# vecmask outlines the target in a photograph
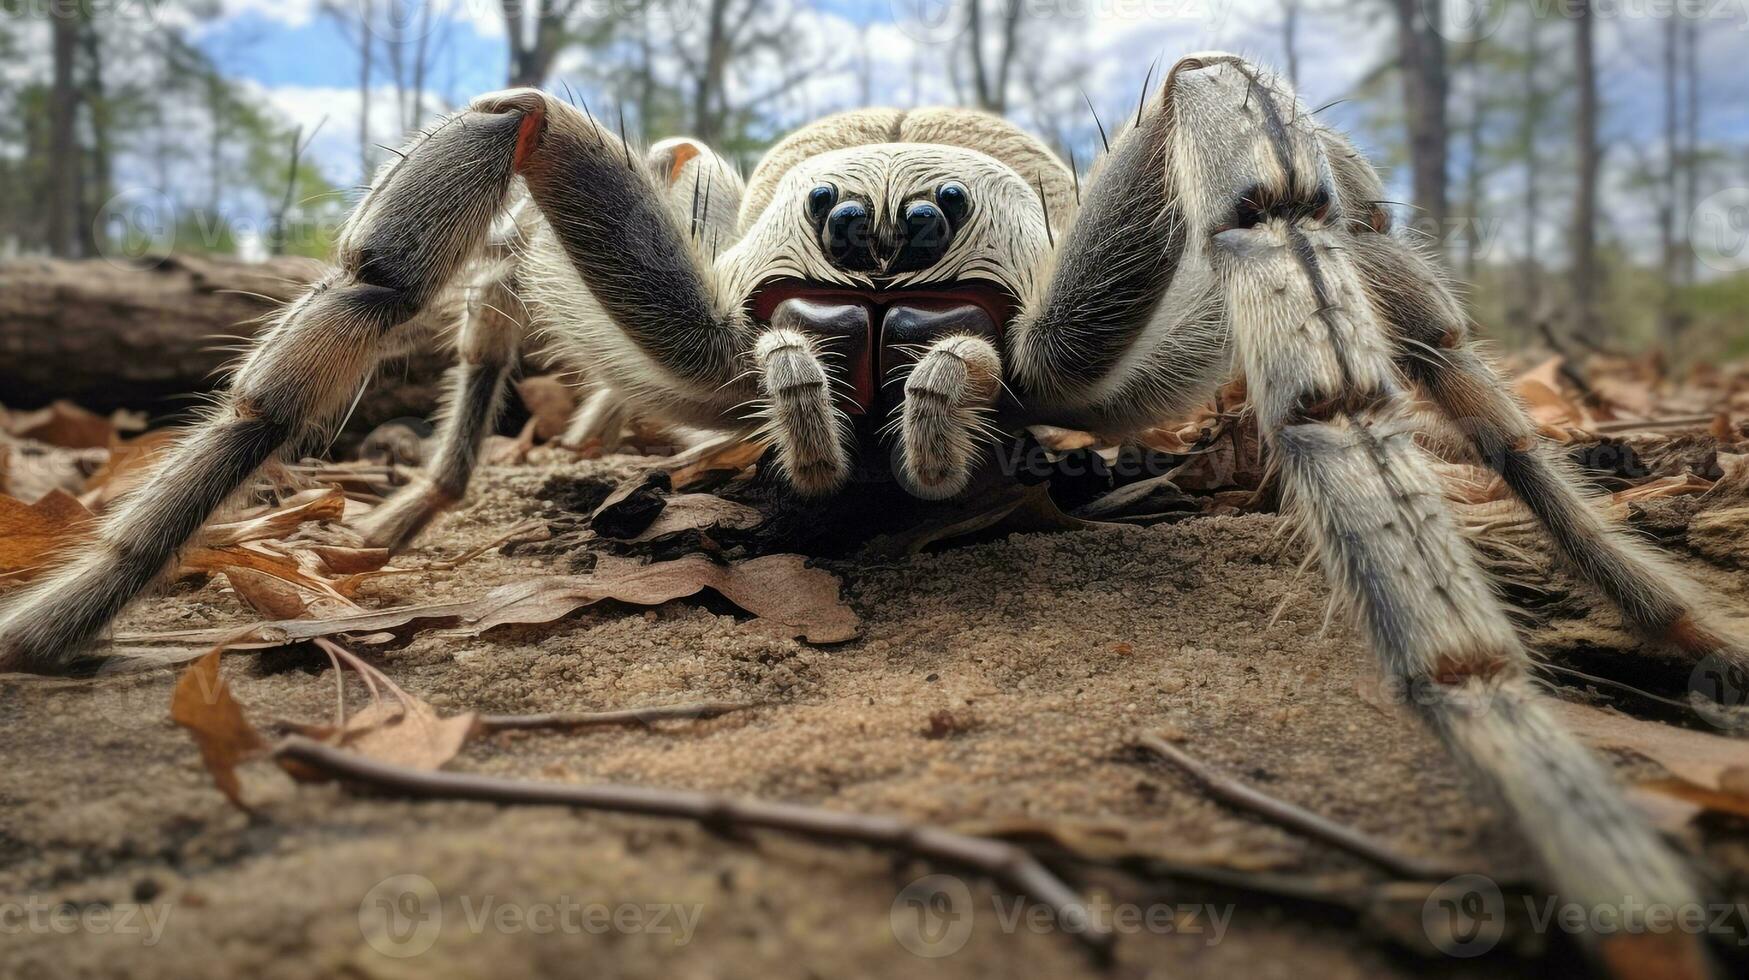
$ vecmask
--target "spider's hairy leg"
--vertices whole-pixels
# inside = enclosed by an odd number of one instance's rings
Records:
[[[502,203],[527,133],[519,114],[466,111],[447,119],[380,172],[372,189],[354,211],[337,244],[338,269],[285,309],[243,362],[212,415],[189,432],[149,481],[106,517],[86,552],[16,599],[0,615],[0,669],[52,671],[64,668],[135,595],[147,587],[215,510],[278,448],[340,415],[369,378],[382,351],[398,342],[397,331],[435,298],[478,247]]]
[[[545,220],[519,268],[525,299],[542,310],[542,328],[568,360],[595,382],[625,393],[634,411],[646,411],[676,423],[717,426],[753,394],[744,380],[753,333],[737,298],[720,295],[710,257],[715,245],[679,219],[677,201],[684,196],[690,206],[693,177],[699,177],[701,211],[705,187],[711,187],[713,214],[719,194],[733,201],[735,186],[718,186],[719,161],[701,151],[673,165],[683,153],[674,150],[667,166],[638,160],[618,135],[586,113],[536,91],[523,89],[482,97],[473,106],[483,111],[522,112],[537,131],[517,169]]]
[[[738,171],[702,142],[679,136],[657,142],[645,153],[644,164],[666,202],[671,220],[683,229],[695,248],[707,256],[731,246],[738,238],[737,223],[745,186]],[[612,452],[621,447],[620,436],[632,413],[627,394],[603,382],[592,379],[595,388],[575,411],[560,442],[578,448],[598,442],[603,451]]]
[[[1205,265],[1183,263],[1186,241],[1185,201],[1166,170],[1177,129],[1159,93],[1143,107],[1135,122],[1112,139],[1109,152],[1098,159],[1087,177],[1082,201],[1069,228],[1061,235],[1007,334],[1006,358],[1016,396],[1031,418],[1112,433],[1139,428],[1194,408],[1229,372],[1229,347]]]
[[[503,405],[508,380],[516,362],[525,332],[527,313],[518,300],[515,268],[516,252],[524,236],[519,220],[524,209],[518,207],[494,232],[484,251],[478,282],[463,291],[462,316],[456,339],[458,363],[451,373],[450,386],[435,454],[423,474],[412,484],[401,489],[360,523],[368,544],[397,550],[406,547],[436,515],[459,502],[465,495],[485,437],[490,433]]]
[[[848,419],[835,404],[835,394],[814,340],[804,331],[783,323],[781,316],[757,340],[754,353],[761,408],[771,438],[777,449],[779,462],[793,487],[805,496],[822,496],[838,490],[849,476],[850,464]]]
[[[1260,427],[1279,466],[1287,510],[1308,532],[1334,591],[1359,622],[1384,672],[1413,694],[1412,703],[1454,756],[1490,786],[1514,818],[1556,892],[1583,907],[1631,910],[1697,901],[1687,866],[1629,806],[1597,759],[1556,723],[1534,685],[1528,656],[1448,510],[1430,461],[1414,441],[1412,420],[1388,336],[1366,293],[1328,160],[1303,109],[1284,85],[1236,59],[1174,72],[1181,117],[1194,126],[1173,166],[1209,205],[1189,210],[1197,228],[1190,260],[1206,260],[1217,280]],[[1637,956],[1666,955],[1676,975],[1703,976],[1705,955],[1695,936],[1647,933],[1637,920],[1618,935],[1582,937],[1607,965],[1618,970]]]
[[[900,438],[897,477],[913,495],[928,499],[944,499],[958,494],[966,486],[978,456],[980,440],[988,423],[982,416],[995,406],[1000,391],[1002,372],[999,354],[990,341],[979,336],[950,336],[936,341],[906,375],[898,422]]]
[[[1473,340],[1461,308],[1433,264],[1409,245],[1388,234],[1357,234],[1353,252],[1375,308],[1391,327],[1404,370],[1466,436],[1480,459],[1500,473],[1505,483],[1545,527],[1562,559],[1620,609],[1629,624],[1676,657],[1675,681],[1683,683],[1702,659],[1714,656],[1749,666],[1749,653],[1707,619],[1698,590],[1653,549],[1616,524],[1578,489],[1580,480],[1566,456],[1545,439]]]

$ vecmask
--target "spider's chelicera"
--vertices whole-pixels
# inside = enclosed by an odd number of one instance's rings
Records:
[[[642,158],[585,112],[534,89],[489,94],[423,135],[379,174],[337,242],[338,269],[284,311],[241,366],[216,411],[186,437],[147,486],[106,517],[95,545],[0,612],[0,669],[59,670],[165,568],[178,549],[265,460],[342,413],[381,359],[425,338],[426,312],[465,295],[451,410],[427,476],[371,514],[368,534],[397,548],[463,493],[526,330],[539,330],[599,385],[577,422],[584,431],[613,424],[622,404],[685,426],[764,433],[798,493],[828,495],[843,485],[859,452],[891,453],[893,476],[919,497],[949,497],[964,487],[994,435],[1034,421],[1123,434],[1200,405],[1234,370],[1241,370],[1283,490],[1284,509],[1306,528],[1337,597],[1350,609],[1385,673],[1416,691],[1415,708],[1515,817],[1553,888],[1580,905],[1638,909],[1697,901],[1691,869],[1625,804],[1607,772],[1555,721],[1535,687],[1528,654],[1445,506],[1435,474],[1414,439],[1413,396],[1422,396],[1535,515],[1573,571],[1607,596],[1683,678],[1706,657],[1745,665],[1744,649],[1710,624],[1677,574],[1593,508],[1473,343],[1465,315],[1436,267],[1393,229],[1378,176],[1346,138],[1316,120],[1281,79],[1228,54],[1181,59],[1080,181],[1041,143],[998,118],[963,110],[860,110],[817,121],[774,146],[746,183],[709,148],[689,139],[659,142]]]

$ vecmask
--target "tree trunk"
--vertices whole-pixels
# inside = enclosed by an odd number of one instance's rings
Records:
[[[1590,0],[1579,0],[1573,6],[1576,79],[1578,98],[1576,125],[1577,176],[1572,234],[1571,281],[1575,328],[1581,337],[1597,341],[1596,287],[1596,217],[1600,150],[1597,137],[1598,96],[1595,60],[1594,27]]]
[[[223,383],[223,367],[236,359],[228,337],[249,336],[262,327],[256,320],[273,307],[262,296],[284,303],[327,270],[320,261],[290,257],[260,264],[191,256],[168,259],[153,267],[126,268],[106,261],[21,260],[0,263],[0,391],[7,408],[33,408],[63,397],[99,413],[127,407],[164,415],[185,411],[195,404],[187,395],[212,391]],[[363,397],[348,428],[361,432],[394,417],[428,415],[436,405],[440,376],[452,360],[446,345],[433,340],[422,343],[404,367],[383,372]],[[434,318],[446,315],[442,303]]]
[[[1413,224],[1427,232],[1437,249],[1443,254],[1448,215],[1447,178],[1447,79],[1444,41],[1433,29],[1440,12],[1440,0],[1395,0],[1398,28],[1399,60],[1403,83],[1404,106],[1412,172],[1413,204],[1417,211]]]
[[[1679,20],[1673,16],[1664,19],[1663,54],[1665,164],[1658,195],[1657,216],[1661,255],[1661,287],[1658,318],[1660,334],[1667,350],[1674,350],[1680,327],[1677,306],[1678,248],[1676,232],[1676,209],[1679,199],[1680,159],[1680,121],[1678,117],[1679,55]]]
[[[50,107],[48,217],[47,226],[49,251],[56,256],[73,256],[76,251],[75,223],[78,206],[77,193],[78,160],[75,133],[78,99],[75,76],[75,64],[80,23],[74,17],[53,15],[50,19],[53,74]]]
[[[1541,221],[1541,164],[1540,143],[1544,106],[1538,71],[1542,62],[1542,53],[1538,41],[1540,21],[1533,13],[1526,28],[1526,54],[1522,70],[1523,100],[1521,130],[1525,167],[1522,285],[1522,304],[1521,327],[1532,328],[1542,318],[1541,263],[1539,240]]]

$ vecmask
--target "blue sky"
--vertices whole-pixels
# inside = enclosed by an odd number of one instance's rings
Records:
[[[1149,62],[1207,48],[1233,49],[1263,62],[1281,63],[1281,0],[1020,0],[1041,31],[1031,58],[1049,72],[1079,64],[1078,79],[1108,119],[1131,108]],[[197,41],[231,76],[245,80],[306,131],[324,122],[311,155],[335,182],[348,187],[359,182],[357,53],[337,18],[320,12],[318,0],[221,0],[221,15],[200,26]],[[873,101],[897,104],[953,102],[947,67],[950,49],[914,15],[937,11],[942,0],[812,0],[785,55],[796,62],[813,50],[840,53],[841,70],[818,73],[774,111],[777,127],[796,126],[813,116],[855,104],[861,96],[852,57],[866,46]],[[1648,228],[1651,205],[1622,178],[1636,158],[1661,154],[1660,19],[1628,14],[1648,5],[1617,0],[1598,26],[1607,144],[1616,179],[1606,182],[1606,208],[1623,229]],[[1749,32],[1749,0],[1708,0],[1700,27],[1705,107],[1703,137],[1729,154],[1716,178],[1725,186],[1749,182]],[[1394,30],[1384,0],[1320,3],[1312,1],[1301,28],[1301,91],[1313,105],[1348,97],[1365,74],[1391,57]],[[431,113],[503,85],[507,60],[498,0],[434,0],[442,25],[432,33]],[[1081,114],[1075,83],[1054,85],[1050,117],[1023,104],[1011,113],[1024,126],[1054,119],[1086,158],[1098,141],[1090,120]],[[385,66],[378,68],[371,103],[372,141],[393,145],[402,140]],[[1378,149],[1377,107],[1356,102],[1334,107],[1322,117],[1354,132],[1364,147]],[[557,75],[575,83],[596,104],[611,104],[616,94],[589,89],[573,53],[560,61]],[[1510,214],[1518,181],[1507,171],[1488,177],[1501,214]],[[756,91],[786,67],[776,61],[755,66],[732,83]],[[1550,46],[1563,45],[1571,30],[1557,18],[1542,28]],[[1467,2],[1485,4],[1501,0],[1446,0],[1449,9]],[[702,0],[674,0],[693,3],[694,26]],[[1509,22],[1497,38],[1511,42]],[[337,0],[349,12],[357,0]]]

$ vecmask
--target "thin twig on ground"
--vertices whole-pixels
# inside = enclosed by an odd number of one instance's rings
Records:
[[[758,702],[698,702],[685,704],[579,713],[553,713],[518,715],[480,715],[476,723],[479,733],[539,730],[575,731],[591,728],[640,726],[652,729],[657,722],[672,720],[704,720],[760,706]]]
[[[1094,920],[1082,898],[1027,851],[1015,845],[879,815],[846,812],[796,804],[729,798],[695,791],[614,784],[571,785],[439,771],[427,771],[378,761],[301,736],[290,736],[274,749],[275,756],[341,779],[406,796],[434,799],[462,799],[508,805],[551,805],[692,820],[708,827],[776,830],[821,840],[851,842],[903,851],[921,857],[974,870],[1050,908],[1059,923],[1085,945],[1103,957],[1115,939],[1105,924]]]
[[[1137,737],[1138,744],[1182,769],[1217,800],[1253,813],[1353,854],[1401,878],[1421,880],[1440,880],[1454,873],[1453,869],[1400,853],[1379,841],[1350,827],[1339,824],[1295,804],[1272,797],[1205,764],[1158,736],[1148,734]]]

